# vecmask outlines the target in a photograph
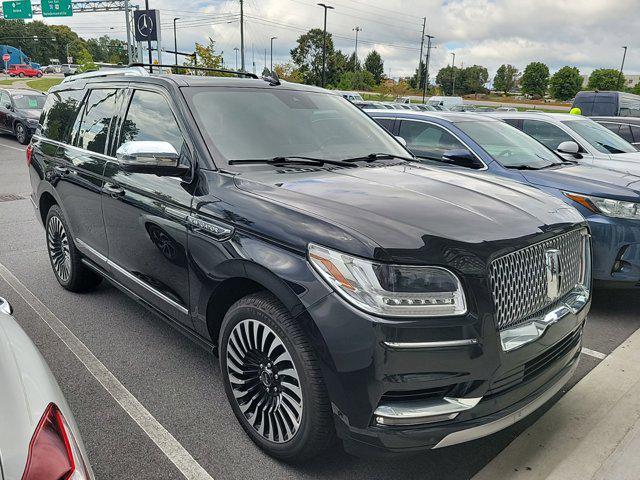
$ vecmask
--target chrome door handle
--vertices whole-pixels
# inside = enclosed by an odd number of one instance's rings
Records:
[[[115,198],[123,196],[125,194],[125,190],[117,185],[110,183],[106,183],[108,184],[105,184],[103,189],[105,193],[109,194],[111,197]]]
[[[54,168],[55,172],[62,176],[67,175],[70,173],[69,169],[65,167],[61,166],[54,166]]]

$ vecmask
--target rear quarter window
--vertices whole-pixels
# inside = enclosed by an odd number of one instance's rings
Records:
[[[70,143],[70,134],[73,126],[78,114],[85,92],[84,90],[69,90],[50,93],[47,98],[40,121],[41,125],[40,135],[46,138],[63,143]]]

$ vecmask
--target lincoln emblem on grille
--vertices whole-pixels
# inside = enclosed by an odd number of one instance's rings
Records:
[[[557,249],[550,249],[545,251],[547,297],[551,300],[557,299],[560,293],[561,281],[562,271],[561,273],[560,258],[560,251]]]

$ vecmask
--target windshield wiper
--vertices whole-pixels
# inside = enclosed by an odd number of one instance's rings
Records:
[[[240,164],[258,164],[262,163],[275,165],[292,164],[301,164],[322,166],[326,164],[336,165],[346,167],[355,167],[355,165],[339,160],[332,160],[312,157],[300,156],[278,156],[278,157],[259,159],[242,159],[230,160],[227,162],[231,165]]]
[[[346,162],[356,162],[360,161],[371,162],[378,160],[387,159],[399,159],[407,161],[418,161],[418,159],[413,157],[409,157],[403,156],[387,153],[373,153],[363,156],[344,159],[341,161]]]
[[[598,141],[596,141],[597,144],[603,147],[609,151],[609,153],[614,154],[625,153],[624,151]]]

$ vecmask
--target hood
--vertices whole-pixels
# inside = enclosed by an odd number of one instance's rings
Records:
[[[636,153],[605,154],[601,153],[594,157],[593,166],[603,168],[615,170],[640,176],[640,151]],[[589,160],[584,160],[584,164],[590,164]]]
[[[564,191],[637,202],[640,194],[640,176],[629,173],[580,164],[551,170],[521,171],[526,180],[537,186],[555,188]]]
[[[17,113],[23,117],[32,120],[39,120],[40,116],[41,116],[42,110],[36,109],[20,109],[15,111]]]
[[[375,258],[403,262],[439,261],[446,264],[453,251],[475,251],[474,255],[487,256],[501,248],[509,248],[531,242],[531,238],[570,228],[583,220],[577,211],[559,200],[533,188],[485,173],[471,173],[465,170],[445,169],[416,164],[403,163],[394,165],[375,164],[357,168],[315,168],[254,172],[236,177],[237,187],[267,197],[281,205],[285,204],[307,212],[317,219],[326,219],[333,225],[345,226],[349,231],[356,231],[380,247],[374,254]]]

